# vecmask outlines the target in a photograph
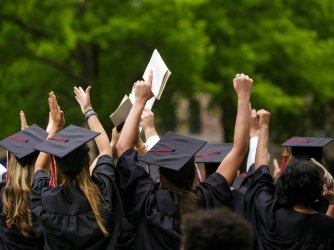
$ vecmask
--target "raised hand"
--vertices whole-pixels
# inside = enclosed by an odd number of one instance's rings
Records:
[[[263,109],[262,109],[258,111],[257,110],[257,115],[259,118],[259,126],[260,128],[264,127],[268,127],[269,125],[270,117],[270,113],[267,111]]]
[[[277,159],[275,157],[273,160],[274,171],[274,175],[273,173],[274,180],[277,180],[281,173],[281,170]]]
[[[236,74],[235,78],[233,80],[233,85],[236,92],[238,96],[245,96],[249,97],[251,94],[252,87],[253,83],[253,81],[249,76],[242,73],[240,74]]]
[[[80,106],[81,110],[83,113],[84,114],[90,109],[92,108],[90,101],[90,94],[91,86],[88,86],[85,91],[81,88],[83,87],[74,87],[74,89],[75,97],[77,101]]]
[[[327,187],[326,183],[325,185],[324,183],[323,188],[322,196],[327,200],[328,200],[329,204],[333,205],[334,203],[334,183],[333,181],[331,187]]]
[[[21,130],[22,130],[28,127],[25,115],[23,111],[20,111],[20,116],[21,126]]]
[[[154,113],[149,109],[145,108],[141,116],[140,127],[144,130],[148,128],[154,128]]]
[[[250,125],[250,137],[258,137],[260,132],[259,124],[259,120],[257,115],[257,111],[254,109],[251,110]]]
[[[121,132],[118,132],[116,127],[115,126],[112,130],[111,139],[110,146],[112,150],[113,152],[115,148],[120,136]]]
[[[53,120],[51,114],[51,112],[49,112],[49,116],[48,123],[46,130],[46,131],[48,134],[51,130],[53,126]]]
[[[138,81],[134,84],[136,101],[143,103],[144,103],[152,97],[152,92],[151,92],[153,76],[153,72],[151,69],[148,80],[147,82],[143,81]]]
[[[58,104],[57,99],[54,93],[55,92],[51,92],[50,91],[48,100],[50,111],[50,113],[49,118],[51,115],[51,118],[53,122],[52,128],[57,128],[57,129],[61,128],[64,124],[65,123],[64,114],[59,105]]]

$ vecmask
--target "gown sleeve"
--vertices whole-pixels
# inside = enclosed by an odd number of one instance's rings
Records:
[[[262,166],[254,172],[250,185],[247,190],[245,194],[245,211],[249,219],[257,225],[262,227],[271,228],[273,221],[273,207],[275,200],[274,196],[275,192],[275,187],[274,182],[269,169],[267,166]]]
[[[133,224],[137,223],[140,216],[144,211],[143,210],[145,206],[145,202],[149,196],[150,192],[154,189],[154,183],[152,179],[142,166],[140,164],[137,157],[137,152],[133,149],[129,149],[122,154],[117,163],[117,167],[119,174],[120,178],[120,182],[121,192],[123,199],[124,209],[128,219]]]
[[[113,160],[110,156],[106,155],[101,155],[98,159],[95,167],[92,174],[92,179],[97,186],[98,186],[102,196],[107,204],[112,204],[113,183],[117,182],[116,181],[116,175],[115,168]]]
[[[201,183],[197,186],[196,191],[199,197],[200,201],[200,207],[205,208],[215,208],[225,206],[232,207],[232,193],[228,183],[224,177],[224,176],[216,172],[209,176],[207,180]]]
[[[49,184],[50,177],[49,176],[44,170],[39,170],[35,173],[34,178],[34,179],[30,192],[30,197],[31,207],[33,222],[34,231],[38,233],[42,233],[43,231],[42,220],[46,213],[42,203],[42,193],[50,189]]]

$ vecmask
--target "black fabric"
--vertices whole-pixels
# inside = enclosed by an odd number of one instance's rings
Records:
[[[254,174],[250,185],[245,194],[245,208],[248,218],[252,223],[258,242],[257,250],[267,249],[312,250],[327,250],[334,249],[334,219],[320,213],[316,214],[303,214],[290,209],[279,207],[275,198],[275,186],[269,170],[267,166],[261,166]]]
[[[46,172],[40,170],[35,173],[34,182],[31,191],[31,203],[32,211],[38,219],[34,221],[37,227],[43,226],[45,235],[45,249],[106,249],[110,239],[104,236],[98,226],[93,212],[87,199],[78,187],[71,187],[65,188],[59,186],[51,189],[48,184],[49,178]],[[101,215],[105,223],[106,228],[111,228],[111,211],[113,190],[112,189],[115,172],[113,166],[113,161],[111,157],[105,155],[98,158],[96,166],[92,174],[92,180],[96,183],[100,190],[102,196],[105,201],[106,207],[101,211]]]
[[[35,149],[55,156],[57,157],[62,158],[69,154],[97,136],[101,134],[100,133],[93,131],[81,127],[70,125],[65,128],[52,137],[42,143],[35,146]]]
[[[217,163],[219,167],[219,165],[232,149],[233,145],[232,143],[226,143],[222,144],[206,144],[195,156],[195,162],[198,163],[209,163]]]
[[[181,236],[180,233],[180,224],[179,203],[177,194],[168,190],[159,190],[152,179],[138,162],[137,153],[132,149],[127,150],[129,151],[124,152],[118,161],[117,166],[120,176],[120,182],[123,201],[126,218],[130,224],[134,226],[133,230],[135,231],[133,242],[133,249],[143,249],[147,250],[166,249],[179,249]],[[232,205],[232,196],[230,188],[224,177],[217,173],[214,173],[204,182],[199,185],[194,192],[198,195],[199,201],[200,208],[212,208]]]
[[[3,199],[3,195],[6,183],[2,182],[0,185],[0,209],[1,213],[0,218],[0,249],[5,250],[3,249],[10,250],[40,250],[44,249],[44,238],[43,234],[39,234],[39,236],[33,232],[31,234],[31,238],[27,238],[22,235],[17,227],[8,228],[5,222],[5,217],[3,214],[3,207],[2,203]]]
[[[206,141],[201,140],[194,138],[181,135],[169,131],[144,155],[139,159],[152,165],[176,171],[180,171],[184,166],[187,166],[190,161],[194,156],[206,143]]]

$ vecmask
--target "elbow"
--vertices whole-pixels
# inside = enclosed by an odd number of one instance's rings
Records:
[[[126,146],[122,143],[118,142],[116,145],[116,151],[119,158],[123,153],[124,152],[127,150]]]

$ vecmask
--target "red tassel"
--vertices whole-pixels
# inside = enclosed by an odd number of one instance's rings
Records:
[[[8,138],[16,140],[22,142],[24,142],[25,143],[29,141],[22,138],[13,136],[8,136]]]
[[[55,187],[56,185],[56,172],[55,163],[53,158],[50,154],[51,164],[51,175],[49,183],[49,187]]]
[[[283,157],[280,168],[280,169],[281,174],[283,170],[284,170],[286,162],[288,158],[289,154],[288,148],[287,146],[283,153]]]
[[[169,148],[164,148],[163,149],[151,150],[146,151],[148,152],[173,152],[176,150]]]
[[[198,154],[194,156],[196,157],[211,156],[212,155],[221,154],[219,153],[221,152],[209,152],[211,153],[203,154]]]

